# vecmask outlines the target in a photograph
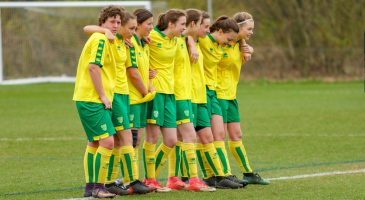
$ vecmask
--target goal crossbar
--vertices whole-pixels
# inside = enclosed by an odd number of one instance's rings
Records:
[[[151,2],[149,1],[103,1],[99,2],[93,1],[72,2],[62,1],[55,1],[29,2],[26,1],[22,2],[0,2],[0,8],[6,8],[27,7],[97,7],[109,5],[131,6],[142,6],[149,10],[151,9]]]
[[[151,1],[84,1],[80,2],[76,1],[52,1],[32,2],[22,1],[20,2],[0,2],[0,85],[15,84],[24,84],[46,82],[73,82],[75,79],[75,77],[60,76],[60,77],[49,76],[19,79],[9,80],[4,80],[3,73],[3,55],[2,48],[4,48],[2,44],[1,23],[1,8],[26,8],[35,7],[52,8],[83,7],[101,7],[111,5],[115,5],[127,7],[131,7],[135,6],[142,7],[149,10],[152,8]]]

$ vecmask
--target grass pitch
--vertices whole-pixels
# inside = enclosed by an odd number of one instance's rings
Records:
[[[265,178],[289,177],[299,175],[365,169],[365,98],[363,82],[330,83],[310,82],[278,83],[259,82],[240,82],[237,99],[240,107],[242,126],[244,133],[243,141],[246,147],[251,166]],[[65,199],[82,197],[84,181],[82,161],[86,140],[72,98],[74,84],[37,84],[29,85],[0,86],[0,199]],[[365,195],[364,185],[365,173],[311,177],[298,179],[273,180],[271,186],[250,186],[237,190],[219,190],[214,193],[175,192],[163,194],[156,193],[140,196],[117,197],[132,199],[240,199],[363,199]],[[232,171],[241,178],[239,169],[233,157],[230,157]],[[165,180],[167,167],[166,166],[159,178]],[[142,163],[139,175],[143,176]]]

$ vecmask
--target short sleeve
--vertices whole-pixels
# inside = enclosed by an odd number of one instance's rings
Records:
[[[136,53],[135,47],[131,47],[127,50],[127,54],[126,67],[129,68],[129,67],[138,68],[137,62]]]
[[[101,68],[104,64],[105,54],[105,39],[99,38],[93,38],[90,44],[90,53],[89,62],[87,63],[99,65]]]

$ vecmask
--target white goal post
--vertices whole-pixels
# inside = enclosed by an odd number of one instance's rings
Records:
[[[25,2],[0,2],[0,84],[27,84],[31,83],[52,82],[74,82],[75,78],[74,76],[62,75],[51,76],[35,75],[35,77],[17,78],[8,78],[4,77],[4,68],[9,66],[5,66],[4,60],[4,50],[8,46],[4,46],[3,39],[3,26],[4,24],[1,18],[3,9],[22,8],[32,9],[45,8],[83,8],[88,7],[92,8],[99,7],[101,8],[105,6],[112,5],[116,5],[124,7],[141,7],[150,10],[152,9],[151,1],[81,1],[71,1],[73,2],[65,1],[53,1],[31,2]],[[11,68],[12,67],[16,68],[17,66],[12,64]],[[82,31],[82,27],[80,27],[80,32]],[[99,13],[95,13],[96,16]],[[81,52],[81,48],[79,51]],[[18,50],[21,51],[21,49]]]

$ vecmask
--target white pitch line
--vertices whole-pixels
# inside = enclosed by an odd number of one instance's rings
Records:
[[[269,181],[276,180],[284,180],[299,179],[308,178],[325,176],[338,175],[348,174],[361,173],[365,173],[365,168],[363,169],[354,170],[342,171],[324,172],[320,173],[310,174],[306,174],[291,176],[280,177],[274,178],[269,178],[266,180],[271,180]],[[70,198],[68,199],[60,199],[63,200],[88,200],[92,198]]]
[[[311,174],[306,174],[291,176],[280,177],[274,178],[269,178],[266,180],[283,180],[300,179],[306,178],[319,177],[324,176],[339,175],[346,174],[361,173],[365,173],[365,169],[358,169],[358,170],[340,171],[326,172]]]

